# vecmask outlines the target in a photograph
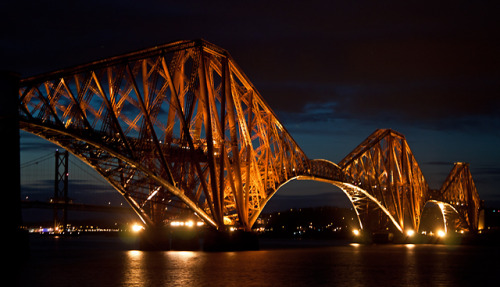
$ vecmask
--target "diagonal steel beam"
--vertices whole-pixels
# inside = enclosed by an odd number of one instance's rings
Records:
[[[174,186],[176,186],[176,184],[169,165],[166,161],[166,159],[158,139],[151,120],[149,112],[146,106],[139,90],[136,83],[134,76],[129,64],[127,64],[126,69],[128,74],[134,90],[139,101],[140,106],[142,111],[144,120],[146,123],[147,128],[151,134],[152,140],[163,168],[167,172],[169,182]]]

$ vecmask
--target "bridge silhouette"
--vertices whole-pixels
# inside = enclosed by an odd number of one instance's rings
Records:
[[[292,180],[315,180],[329,183],[340,188],[352,202],[362,228],[370,230],[392,228],[403,233],[407,230],[418,230],[423,209],[428,202],[438,203],[444,215],[455,214],[461,229],[475,232],[478,228],[480,200],[467,163],[456,163],[439,191],[430,189],[403,135],[390,129],[377,130],[337,164],[323,159],[309,159],[227,51],[203,40],[175,42],[70,68],[22,79],[20,83],[19,100],[20,129],[37,135],[64,148],[97,171],[115,189],[120,193],[148,226],[163,226],[166,222],[166,211],[189,208],[208,225],[222,232],[230,226],[250,231],[264,207],[280,187]]]

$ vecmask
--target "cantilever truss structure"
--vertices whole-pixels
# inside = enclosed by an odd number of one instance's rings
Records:
[[[350,198],[363,221],[374,210],[381,209],[401,231],[409,218],[411,227],[418,227],[418,219],[426,199],[428,187],[402,135],[390,130],[378,130],[338,165],[324,160],[309,160],[226,50],[202,40],[176,42],[22,80],[19,92],[20,127],[65,148],[92,167],[123,195],[141,218],[149,225],[163,225],[169,212],[189,209],[211,226],[223,231],[229,224],[250,230],[266,203],[283,184],[293,179],[312,179],[330,182],[342,188]],[[454,200],[453,194],[465,187],[459,185],[463,178],[454,176],[439,197]],[[477,201],[456,201],[467,204],[470,212],[477,210]],[[465,217],[475,221],[476,215]]]
[[[425,204],[430,201],[437,202],[444,216],[451,219],[457,216],[460,220],[455,228],[477,231],[481,202],[467,164],[457,162],[440,190],[434,190],[430,189],[403,135],[390,129],[379,129],[372,134],[338,164],[345,177],[343,182],[332,182],[343,190],[350,198],[355,208],[361,222],[371,229],[375,229],[392,225],[402,232],[406,230],[418,230]]]
[[[449,204],[459,216],[462,224],[473,230],[477,230],[478,228],[479,214],[481,202],[470,171],[468,163],[455,163],[453,168],[440,189],[437,191],[432,191],[429,199],[435,198],[435,200]]]
[[[208,223],[218,228],[237,223],[247,229],[252,226],[268,197],[282,184],[293,176],[307,169],[308,160],[265,102],[227,52],[205,41],[182,41],[32,78],[22,80],[20,92],[21,128],[38,135],[67,149],[94,168],[114,186],[148,224],[162,224],[167,209],[186,205]]]
[[[372,196],[375,200],[366,200],[354,203],[363,217],[361,222],[367,222],[371,211],[379,205],[401,230],[406,226],[410,226],[414,230],[418,230],[420,215],[423,207],[428,186],[416,161],[403,135],[392,130],[377,130],[338,164],[348,177],[346,181],[361,188]]]

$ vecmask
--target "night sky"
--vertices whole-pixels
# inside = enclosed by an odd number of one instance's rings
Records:
[[[468,162],[480,196],[488,207],[500,207],[500,16],[499,1],[486,1],[98,1],[3,1],[0,5],[0,68],[18,72],[24,77],[88,62],[178,40],[202,38],[227,50],[252,82],[309,158],[323,158],[337,163],[377,128],[390,128],[403,133],[431,188],[439,188],[456,161]],[[293,182],[276,194],[283,202],[294,206],[300,201],[305,205],[332,200],[346,201],[340,190],[325,184],[306,182]],[[275,207],[280,203],[272,199],[269,204]]]

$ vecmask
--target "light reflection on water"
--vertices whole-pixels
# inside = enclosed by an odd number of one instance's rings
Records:
[[[199,256],[202,252],[182,251],[155,252],[131,250],[123,252],[126,254],[125,265],[122,271],[123,273],[121,286],[153,286],[167,282],[173,286],[194,286],[196,283],[196,268],[200,260],[204,260],[204,256]]]
[[[140,251],[134,250],[126,252],[127,256],[126,265],[123,271],[123,284],[127,284],[134,285],[139,284],[143,281],[142,262],[144,253]]]
[[[499,247],[484,247],[464,246],[454,247],[435,245],[361,245],[357,244],[311,248],[274,249],[256,251],[232,252],[170,251],[159,252],[130,250],[117,248],[111,244],[78,246],[82,242],[75,241],[67,245],[40,245],[32,251],[31,257],[20,269],[20,286],[274,286],[466,286],[493,283],[499,266],[497,262],[488,260],[499,256]]]

